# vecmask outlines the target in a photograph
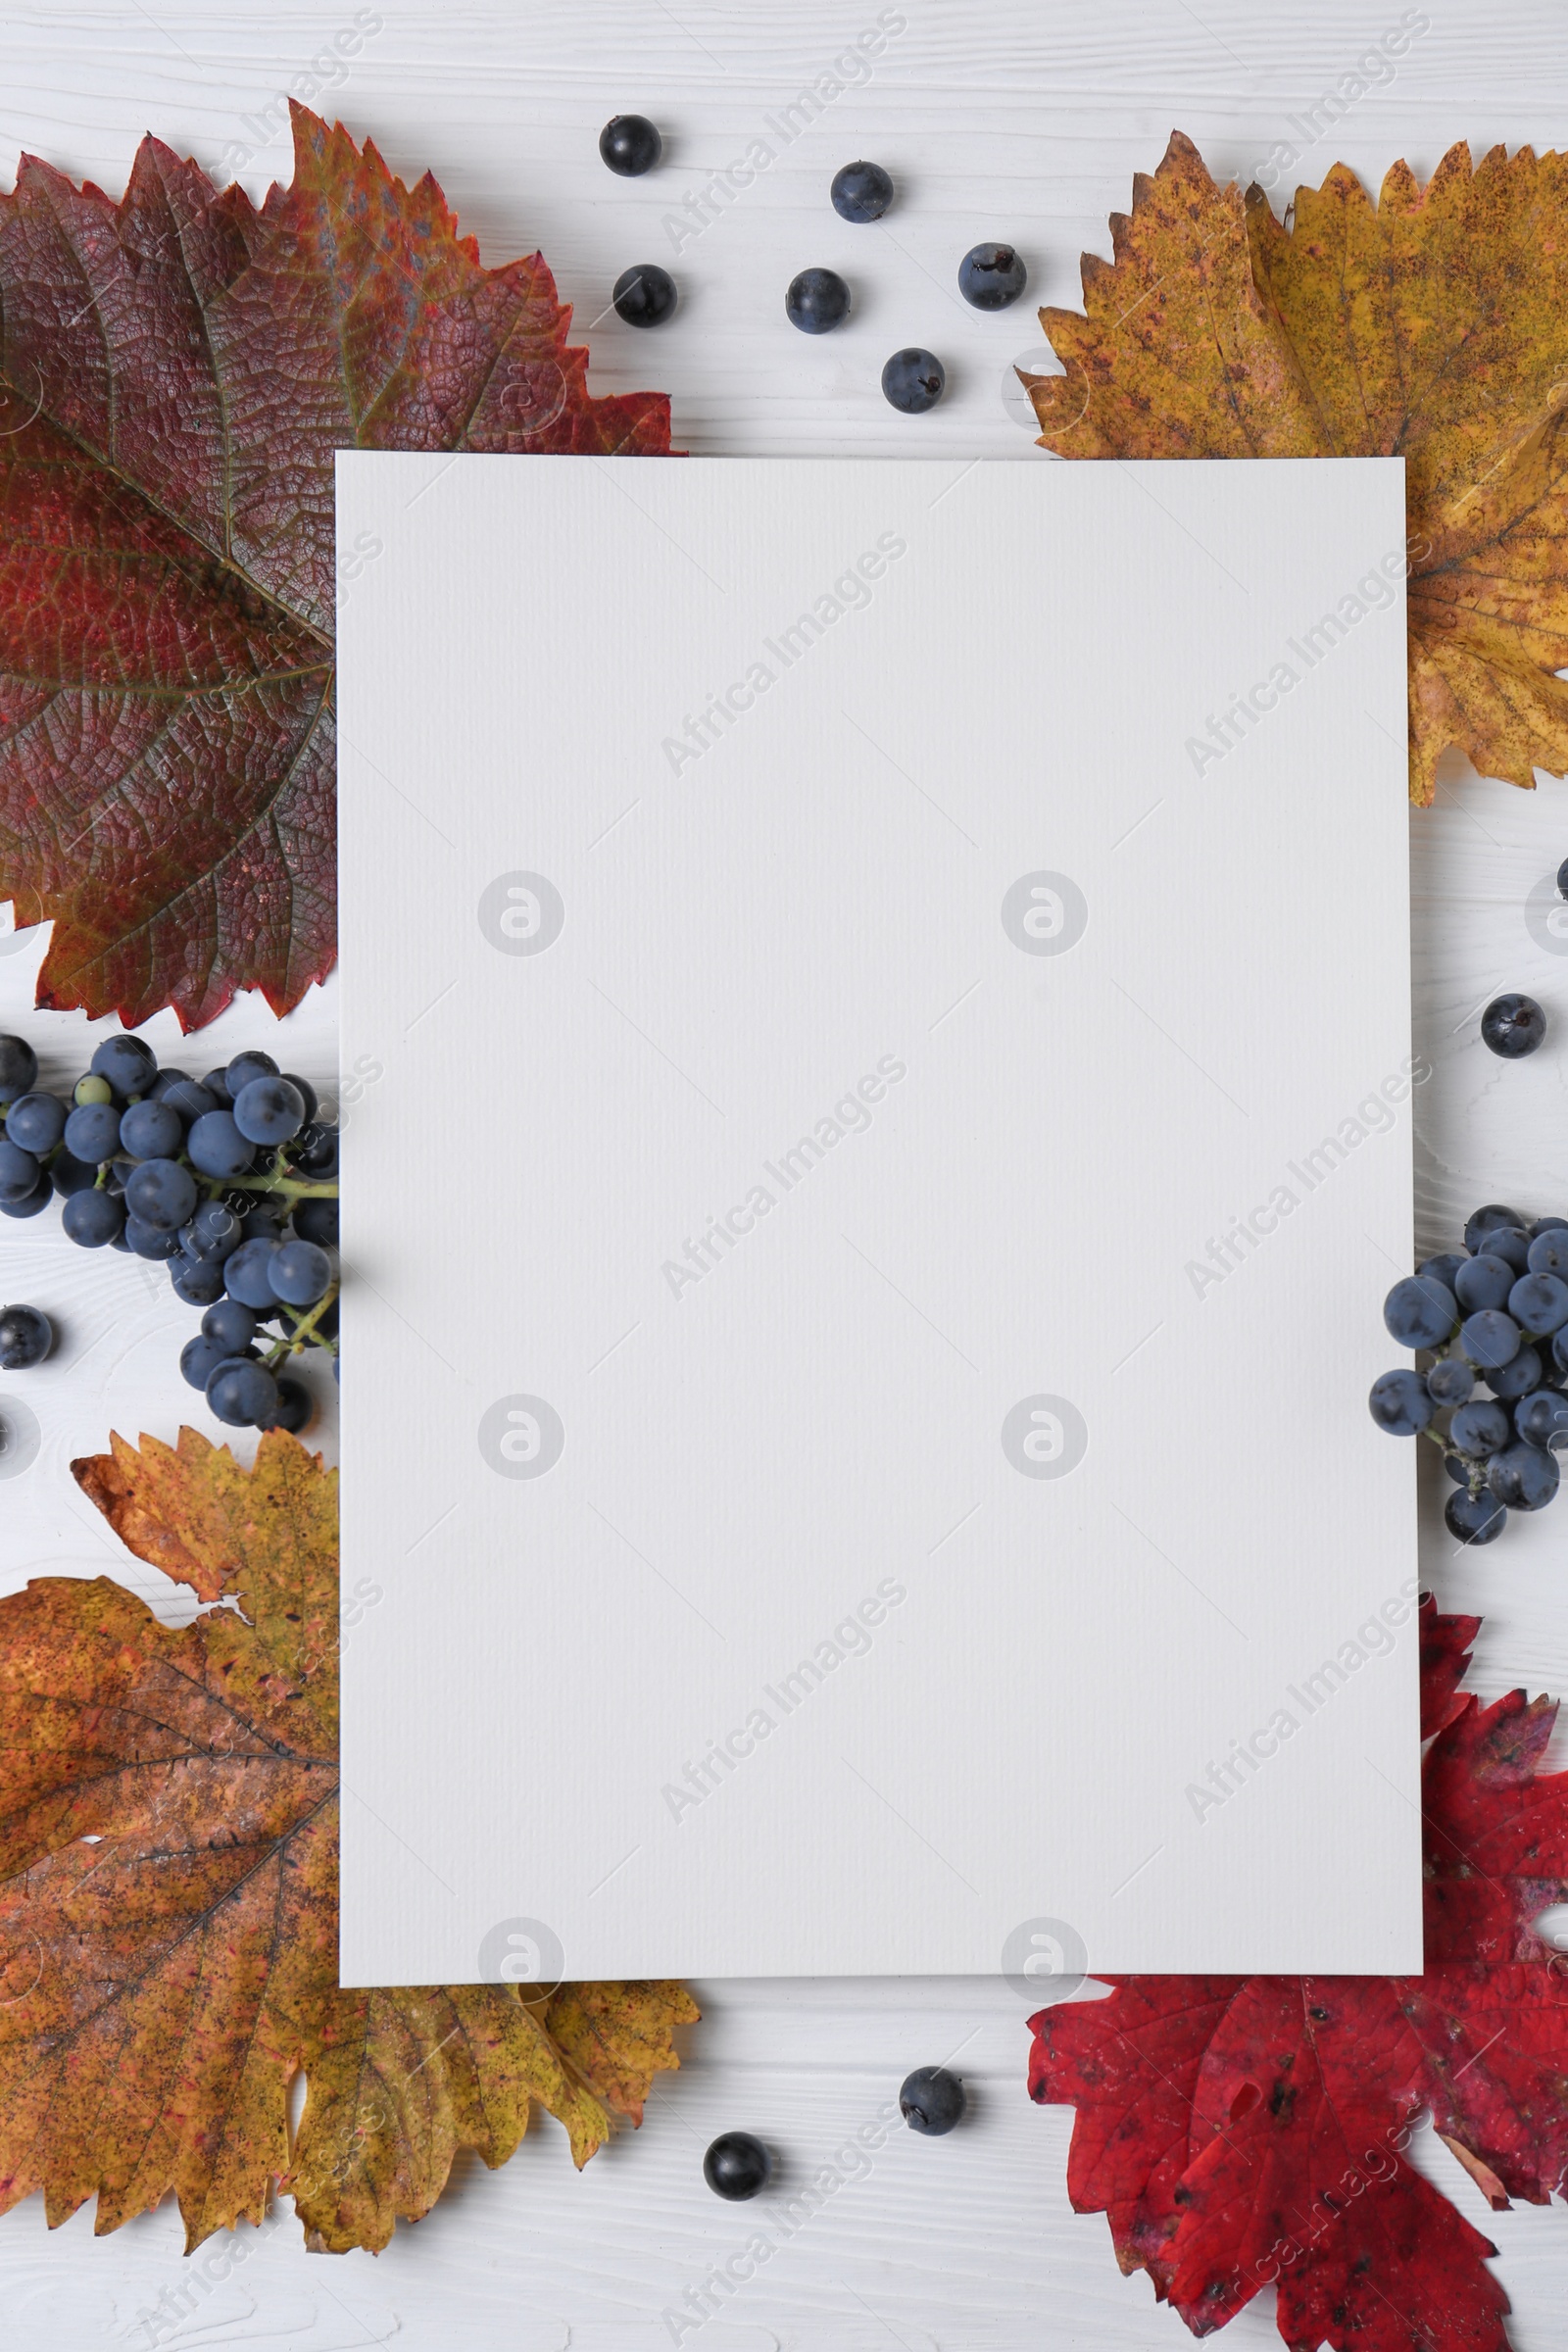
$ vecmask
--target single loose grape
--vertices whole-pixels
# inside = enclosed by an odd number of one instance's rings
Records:
[[[892,355],[883,367],[880,386],[888,402],[902,413],[913,415],[927,412],[941,400],[946,380],[945,368],[935,355],[922,347],[905,347]]]
[[[880,219],[888,210],[894,195],[894,183],[886,169],[874,163],[858,160],[840,168],[830,184],[830,200],[840,217],[853,224],[865,224]]]
[[[838,273],[825,268],[811,267],[798,273],[790,282],[785,295],[785,312],[789,322],[803,332],[815,335],[830,331],[838,326],[851,315],[851,293],[848,284]]]
[[[658,165],[662,154],[662,136],[656,125],[646,117],[636,114],[614,115],[601,129],[598,144],[601,160],[619,176],[640,176]]]
[[[965,254],[958,267],[958,285],[963,298],[974,307],[990,313],[1009,307],[1023,291],[1027,277],[1026,267],[1014,248],[1006,243],[980,243]]]
[[[9,1371],[29,1369],[44,1360],[52,1348],[54,1338],[52,1323],[42,1311],[30,1305],[19,1304],[0,1307],[0,1368]]]
[[[899,2093],[900,2109],[908,2127],[924,2135],[943,2135],[955,2128],[964,2112],[965,2096],[960,2079],[942,2067],[926,2067],[914,2071],[904,2081]]]
[[[1545,1016],[1539,1003],[1523,993],[1509,992],[1495,999],[1486,1007],[1482,1017],[1482,1039],[1493,1053],[1504,1058],[1521,1058],[1535,1052],[1544,1039],[1546,1027]]]
[[[771,2171],[771,2158],[765,2145],[754,2135],[740,2131],[720,2134],[707,2149],[703,2163],[704,2178],[713,2193],[733,2202],[752,2198],[765,2185]]]
[[[659,264],[646,263],[624,270],[616,279],[612,291],[612,306],[623,322],[638,328],[658,327],[673,316],[677,306],[677,293],[674,280]]]

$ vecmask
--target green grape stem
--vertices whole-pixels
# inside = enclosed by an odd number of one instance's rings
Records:
[[[322,1348],[333,1353],[337,1352],[336,1341],[317,1336],[316,1325],[318,1318],[337,1298],[341,1287],[339,1282],[332,1282],[322,1296],[300,1321],[271,1347],[263,1360],[269,1369],[272,1369],[287,1356],[301,1353],[308,1344]]]

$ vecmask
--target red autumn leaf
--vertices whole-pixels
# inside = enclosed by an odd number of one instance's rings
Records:
[[[20,926],[54,919],[38,1002],[138,1022],[170,1004],[186,1029],[211,1021],[245,987],[284,1013],[334,962],[333,454],[337,448],[668,454],[668,400],[661,394],[588,395],[585,350],[566,347],[569,317],[539,255],[485,270],[429,175],[407,189],[374,150],[294,107],[295,179],[256,208],[237,184],[218,193],[197,167],[147,137],[120,204],[26,156],[0,214],[0,885]]]
[[[1455,1690],[1479,1620],[1439,1616],[1429,1598],[1421,1609],[1423,1731],[1435,1738],[1425,1761],[1426,1969],[1420,1979],[1125,1978],[1105,2000],[1062,2004],[1034,2017],[1029,2088],[1038,2101],[1076,2104],[1067,2184],[1076,2211],[1107,2213],[1121,2269],[1145,2269],[1196,2335],[1220,2328],[1267,2283],[1277,2284],[1279,2332],[1292,2351],[1506,2352],[1506,2298],[1485,2263],[1495,2251],[1406,2160],[1403,2152],[1422,2109],[1495,2208],[1515,2197],[1543,2204],[1568,2180],[1568,1986],[1532,1922],[1568,1892],[1568,1775],[1540,1772],[1556,1706],[1515,1691],[1489,1708]]]

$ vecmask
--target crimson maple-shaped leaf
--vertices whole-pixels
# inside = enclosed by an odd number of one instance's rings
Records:
[[[1489,1708],[1456,1690],[1479,1620],[1439,1616],[1429,1598],[1421,1609],[1423,1735],[1434,1738],[1424,1766],[1426,1969],[1420,1979],[1122,1979],[1107,1999],[1061,2005],[1034,2017],[1029,2087],[1036,2100],[1076,2104],[1067,2184],[1076,2211],[1105,2211],[1122,2270],[1145,2269],[1196,2335],[1220,2328],[1266,2283],[1277,2283],[1279,2331],[1292,2352],[1506,2352],[1506,2298],[1484,2263],[1495,2250],[1404,2158],[1412,2128],[1422,2109],[1496,2209],[1515,2197],[1542,2204],[1568,2180],[1568,1986],[1532,1922],[1568,1893],[1568,1775],[1540,1772],[1556,1706],[1515,1691]]]
[[[429,175],[407,189],[374,150],[294,107],[295,179],[256,208],[236,184],[218,194],[200,170],[149,136],[120,204],[26,156],[0,212],[0,896],[13,900],[18,926],[54,919],[38,1002],[139,1022],[169,1004],[187,1029],[212,1020],[239,988],[257,987],[280,1014],[334,961],[333,453],[337,448],[668,454],[668,399],[661,395],[589,396],[586,351],[566,347],[569,317],[539,255],[485,270]]]

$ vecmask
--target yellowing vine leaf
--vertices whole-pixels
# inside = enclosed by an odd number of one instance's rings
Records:
[[[250,1472],[188,1429],[174,1449],[149,1439],[75,1463],[76,1479],[133,1551],[194,1590],[205,1611],[175,1632],[111,1580],[41,1579],[0,1604],[0,2211],[40,2188],[53,2226],[96,2193],[100,2233],[176,2193],[190,2247],[240,2218],[261,2219],[272,2181],[292,2195],[311,2243],[328,2250],[384,2246],[398,2218],[417,2219],[434,2204],[463,2146],[496,2167],[514,2153],[537,2100],[562,2122],[579,2166],[606,2140],[611,2105],[637,2119],[655,2072],[677,2065],[671,2030],[698,2013],[679,1985],[564,1986],[548,2001],[492,1985],[356,1991],[337,1984],[337,1559],[335,1477],[287,1435],[268,1433]],[[304,2069],[308,2095],[297,2137],[288,2131],[288,2084]]]
[[[1562,416],[1568,389],[1568,158],[1494,149],[1473,169],[1467,146],[1453,147],[1424,189],[1402,161],[1386,175],[1376,207],[1349,170],[1337,165],[1320,189],[1298,189],[1289,226],[1277,222],[1261,190],[1216,185],[1190,140],[1175,132],[1154,178],[1135,177],[1132,215],[1111,217],[1114,263],[1083,259],[1084,316],[1048,308],[1040,318],[1066,374],[1026,378],[1046,446],[1068,458],[1403,456],[1407,482],[1410,796],[1429,803],[1441,752],[1455,745],[1483,771],[1530,787],[1536,767],[1568,772],[1568,454]]]

